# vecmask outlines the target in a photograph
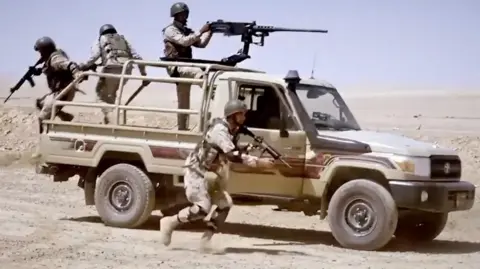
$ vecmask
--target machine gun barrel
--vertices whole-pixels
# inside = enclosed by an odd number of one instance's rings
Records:
[[[252,30],[255,32],[301,32],[320,33],[328,33],[328,30],[318,29],[314,29],[294,28],[288,28],[269,26],[257,25],[253,25]]]

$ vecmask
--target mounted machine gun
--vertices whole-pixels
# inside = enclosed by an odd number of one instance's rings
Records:
[[[244,45],[237,53],[225,58],[220,61],[216,61],[199,59],[192,59],[174,58],[162,57],[161,60],[166,61],[177,61],[188,62],[203,63],[218,64],[230,66],[235,66],[239,63],[247,59],[251,58],[249,54],[250,44],[253,44],[259,46],[263,46],[265,41],[265,37],[269,36],[270,33],[277,32],[298,32],[321,33],[328,33],[328,30],[316,29],[288,28],[269,26],[261,25],[257,25],[255,21],[251,22],[235,22],[218,20],[211,22],[207,22],[210,26],[210,30],[214,33],[222,33],[226,36],[241,36],[241,41]],[[259,37],[260,41],[254,42],[253,37]]]
[[[265,37],[269,36],[270,33],[277,32],[298,32],[321,33],[328,33],[328,30],[316,29],[288,28],[269,26],[261,25],[257,25],[255,21],[251,22],[232,22],[220,20],[212,22],[207,22],[210,26],[211,31],[214,33],[222,33],[226,36],[241,36],[241,42],[244,42],[243,47],[237,53],[226,58],[222,59],[223,64],[233,66],[251,57],[249,55],[250,43],[258,46],[264,46],[265,41]],[[255,42],[252,37],[259,37],[259,41]]]

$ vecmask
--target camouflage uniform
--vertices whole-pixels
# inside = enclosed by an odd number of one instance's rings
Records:
[[[176,21],[175,21],[163,29],[163,34],[165,47],[164,52],[165,57],[174,58],[181,58],[192,59],[192,46],[199,48],[205,48],[209,43],[213,33],[210,31],[203,34],[196,33],[189,28]],[[171,67],[167,69],[168,74],[173,77],[195,78],[197,79],[202,78],[203,72],[200,68],[190,67]],[[190,109],[190,94],[191,84],[183,83],[178,83],[176,89],[177,91],[178,109]],[[177,117],[179,130],[187,130],[189,125],[188,122],[189,116],[184,114],[179,114]]]
[[[80,72],[77,64],[69,60],[67,54],[61,50],[55,50],[45,62],[44,66],[42,67],[42,71],[46,76],[48,85],[51,91],[52,92],[37,100],[37,107],[41,109],[39,117],[40,122],[51,117],[54,100],[59,93],[74,80],[74,77],[78,76]],[[57,106],[57,114],[63,121],[71,121],[74,116],[69,113],[61,111],[62,106]],[[78,89],[74,88],[61,98],[62,101],[72,101]]]
[[[81,66],[88,67],[94,65],[97,60],[101,58],[102,73],[117,74],[121,74],[122,72],[123,64],[130,59],[135,59],[142,60],[142,58],[125,38],[123,35],[119,35],[112,25],[106,24],[100,30],[100,36],[94,43],[91,49],[91,57]],[[117,94],[120,84],[120,78],[104,78],[100,77],[96,86],[97,101],[104,102],[110,104],[114,104],[116,100]],[[104,123],[108,123],[112,121],[112,117],[110,115],[113,109],[109,108],[103,108],[102,112],[104,115]],[[132,66],[131,65],[126,68],[125,74],[130,75],[132,72]],[[139,67],[140,73],[146,76],[145,68],[144,66]],[[127,84],[128,79],[124,79],[123,85]]]
[[[203,139],[197,146],[193,152],[187,157],[184,181],[185,190],[188,201],[192,203],[192,206],[180,210],[177,215],[169,217],[162,218],[160,225],[160,229],[162,234],[162,244],[169,245],[173,231],[178,224],[198,220],[203,218],[210,212],[212,205],[212,198],[209,191],[209,183],[205,177],[206,171],[218,172],[220,167],[225,167],[228,159],[232,161],[241,162],[252,167],[256,167],[258,158],[244,153],[238,149],[237,144],[238,139],[236,135],[231,133],[229,129],[229,125],[226,119],[214,119],[212,123],[209,127]],[[202,247],[206,247],[218,226],[225,222],[226,218],[231,207],[232,206],[221,190],[216,194],[213,200],[218,207],[212,216],[212,220],[209,224],[209,229],[202,235]],[[236,160],[232,160],[227,157],[228,152],[236,156]]]
[[[48,86],[50,88],[51,92],[36,100],[36,107],[41,110],[38,117],[39,125],[39,134],[43,133],[43,128],[42,124],[43,120],[51,118],[54,102],[58,94],[74,80],[80,76],[79,66],[74,62],[70,61],[68,56],[64,51],[57,49],[54,41],[49,37],[44,36],[38,39],[34,46],[34,50],[40,53],[41,59],[44,63],[42,68],[31,67],[35,76],[41,75],[41,73],[45,73]],[[58,116],[64,121],[70,121],[74,118],[72,114],[61,111],[62,106],[57,106],[55,113]],[[64,101],[72,101],[78,89],[74,87],[59,100]],[[32,155],[32,159],[37,159],[40,155],[38,146],[37,149]]]

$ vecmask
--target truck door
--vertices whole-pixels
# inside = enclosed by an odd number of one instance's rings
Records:
[[[249,82],[248,84],[237,81],[235,86],[237,94],[237,98],[244,101],[247,105],[249,109],[245,124],[255,135],[262,136],[266,142],[272,146],[283,155],[283,159],[291,166],[291,168],[279,161],[276,162],[275,168],[267,170],[262,169],[252,168],[242,164],[235,163],[231,163],[228,189],[231,194],[244,195],[263,195],[287,197],[296,197],[302,192],[305,163],[306,145],[307,138],[305,132],[300,129],[293,121],[287,124],[288,137],[281,137],[285,135],[280,135],[281,118],[291,110],[284,97],[282,92],[270,86],[263,84],[256,85]],[[252,142],[252,138],[241,135],[239,142],[240,145]],[[250,154],[260,157],[261,153],[256,151]],[[262,157],[270,157],[268,153],[264,153]]]

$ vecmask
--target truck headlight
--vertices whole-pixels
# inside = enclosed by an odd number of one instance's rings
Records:
[[[417,157],[413,157],[397,155],[394,155],[389,158],[395,163],[395,164],[399,170],[401,170],[407,173],[409,173],[421,176],[429,176],[430,174],[430,162],[428,158]]]

